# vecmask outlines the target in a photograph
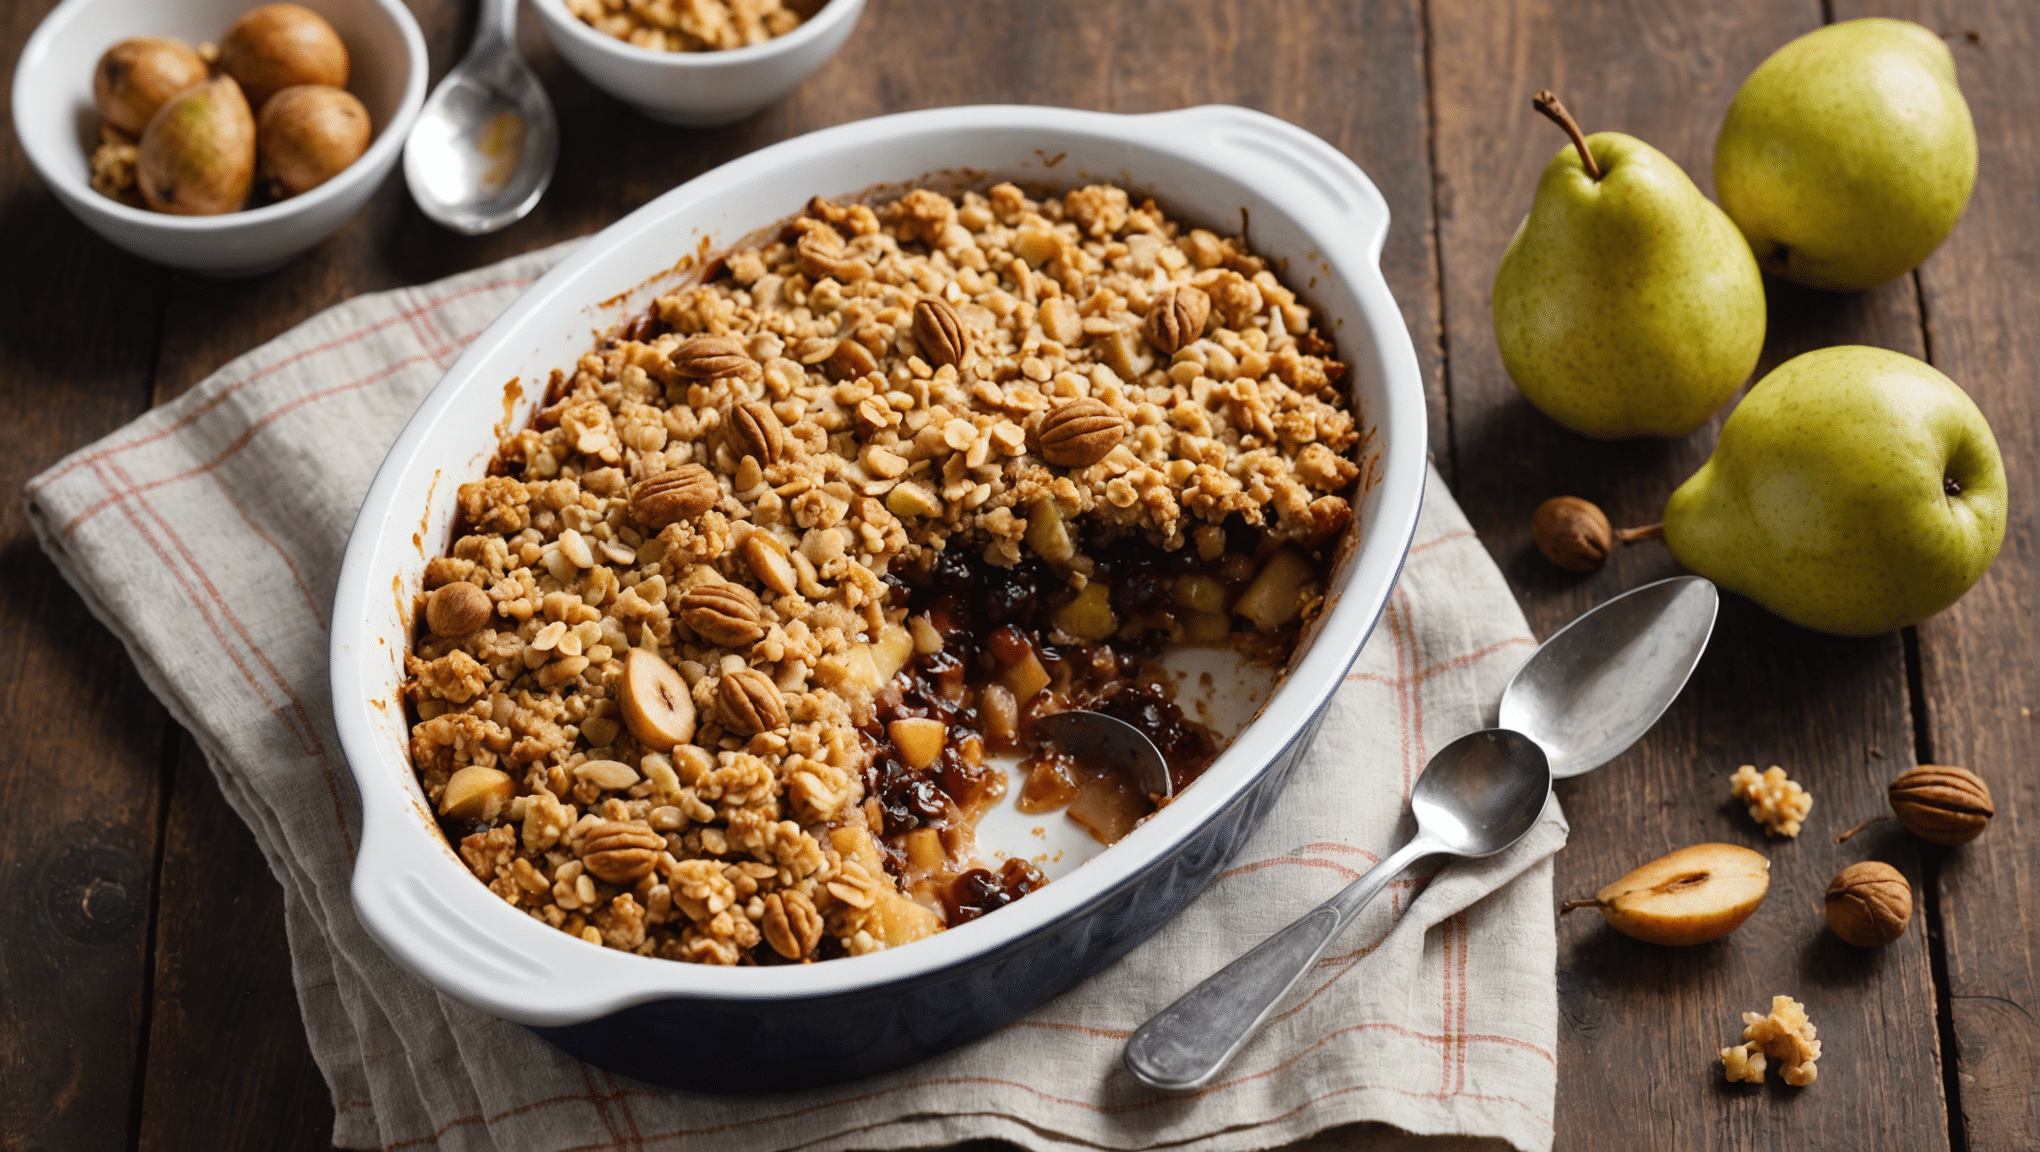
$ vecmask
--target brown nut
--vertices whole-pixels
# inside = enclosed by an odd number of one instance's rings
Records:
[[[797,891],[787,890],[765,896],[761,928],[766,940],[779,955],[790,960],[806,958],[819,943],[823,927],[822,919],[809,898]]]
[[[750,735],[783,727],[788,723],[788,715],[780,691],[770,678],[755,669],[742,668],[723,676],[718,686],[716,702],[716,718],[726,730],[743,735]]]
[[[968,349],[968,334],[959,315],[947,301],[932,296],[923,298],[914,305],[912,326],[914,335],[924,358],[933,366],[961,366]]]
[[[351,71],[348,51],[333,27],[322,17],[300,5],[280,3],[261,6],[246,12],[228,28],[220,43],[219,67],[243,86],[250,106],[258,111],[274,93],[295,85],[317,84],[345,88]]]
[[[1945,846],[1961,845],[1981,834],[1995,812],[1988,786],[1974,774],[1960,767],[1922,764],[1898,776],[1888,787],[1888,800],[1900,823],[1915,835]]]
[[[1179,285],[1165,292],[1156,299],[1147,315],[1143,328],[1146,339],[1162,355],[1169,356],[1200,338],[1211,311],[1211,300],[1202,290],[1186,285]]]
[[[673,470],[657,474],[638,483],[631,491],[630,506],[632,516],[640,522],[654,528],[662,528],[674,523],[694,519],[714,506],[721,498],[720,486],[713,475],[702,465],[689,463]]]
[[[1605,563],[1613,541],[1612,529],[1604,513],[1594,503],[1572,496],[1559,496],[1548,499],[1538,506],[1533,516],[1533,538],[1539,550],[1550,562],[1567,571],[1581,573],[1594,571]]]
[[[823,220],[812,218],[800,218],[791,224],[800,234],[795,246],[801,271],[812,280],[831,278],[844,283],[854,282],[870,277],[871,269],[867,262],[851,255],[840,233]]]
[[[627,884],[649,874],[666,845],[664,838],[643,823],[632,821],[604,821],[589,829],[580,842],[579,851],[587,871],[600,879],[613,884]]]
[[[755,457],[761,466],[778,463],[790,454],[790,438],[782,423],[769,405],[761,401],[749,401],[739,405],[731,412],[730,421],[735,446],[739,454]]]
[[[208,70],[203,60],[180,40],[157,37],[137,37],[121,41],[107,50],[97,64],[93,78],[94,104],[108,124],[130,138],[138,138],[156,111],[173,96],[208,79]]]
[[[1888,864],[1866,860],[1847,867],[1831,881],[1826,893],[1825,912],[1831,928],[1843,941],[1862,947],[1876,947],[1890,943],[1902,935],[1912,913],[1913,900],[1910,888],[1902,874]]]
[[[253,185],[256,156],[256,127],[249,104],[233,77],[223,76],[191,87],[162,104],[140,137],[136,160],[137,181],[147,206],[154,211],[180,215],[216,215],[239,210]]]
[[[445,637],[465,635],[485,626],[494,615],[494,606],[487,593],[473,583],[459,581],[442,586],[431,593],[427,600],[426,613],[427,624],[433,634]]]
[[[735,337],[703,334],[690,337],[674,348],[668,357],[676,371],[683,376],[696,379],[733,377],[756,383],[762,376],[762,369],[748,354],[744,344]]]
[[[835,349],[823,363],[824,373],[832,379],[841,381],[855,379],[876,371],[877,365],[870,351],[855,339],[845,338],[838,341]]]
[[[1127,420],[1100,400],[1087,397],[1068,402],[1046,414],[1040,423],[1038,437],[1042,456],[1053,465],[1075,468],[1087,467],[1100,461],[1120,443],[1127,431]]]
[[[754,643],[765,635],[760,602],[756,595],[741,585],[730,583],[698,585],[683,594],[680,600],[679,614],[685,624],[704,639],[719,646],[732,648]]]
[[[295,196],[318,186],[349,167],[367,149],[371,133],[370,117],[359,100],[344,89],[319,85],[300,85],[281,90],[263,105],[257,124],[258,168],[279,196]]]

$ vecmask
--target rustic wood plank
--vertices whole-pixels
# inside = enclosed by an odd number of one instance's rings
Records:
[[[0,515],[0,549],[8,574],[0,583],[0,729],[10,737],[6,765],[0,774],[0,956],[0,1147],[27,1149],[109,1148],[123,1144],[131,1114],[144,996],[164,763],[170,724],[112,635],[97,623],[37,548],[18,493],[23,483],[73,448],[132,419],[146,408],[162,289],[160,272],[115,250],[76,222],[41,184],[19,147],[9,118],[0,130],[0,233],[6,236],[10,274],[0,280]],[[52,2],[11,4],[0,12],[0,56],[13,60]]]
[[[228,805],[191,737],[179,734],[175,784],[169,798],[161,873],[154,986],[144,1090],[135,1147],[142,1149],[238,1148],[309,1152],[330,1147],[334,1109],[325,1082],[313,1060],[302,1028],[284,932],[282,896],[248,828]]]
[[[1932,362],[1968,390],[1990,421],[2004,457],[2011,488],[2006,542],[1992,571],[1955,607],[1918,627],[1920,685],[1925,705],[1924,753],[1939,762],[1970,766],[1991,784],[1998,813],[1985,837],[1960,849],[1930,851],[1928,878],[1939,882],[1938,914],[1944,940],[1947,1025],[1952,1029],[1958,1130],[1976,1152],[2031,1149],[2040,1130],[2040,1022],[2039,926],[2029,912],[2040,899],[2040,846],[2023,824],[2040,809],[2032,768],[2040,746],[2040,595],[2034,543],[2040,539],[2040,408],[2033,388],[2040,379],[2040,287],[2040,218],[2034,213],[2033,190],[2040,181],[2040,74],[2032,51],[2040,38],[2040,10],[2021,0],[1938,0],[1874,6],[1840,0],[1836,19],[1875,14],[1908,16],[1939,32],[1951,48],[1979,138],[1979,180],[1965,217],[1947,242],[1917,272]]]
[[[1689,843],[1714,839],[1763,849],[1774,861],[1768,904],[1732,938],[1682,951],[1638,944],[1583,915],[1561,924],[1558,1147],[1945,1148],[1926,934],[1918,928],[1885,951],[1865,954],[1834,941],[1820,915],[1821,894],[1835,870],[1866,855],[1891,861],[1918,882],[1919,859],[1905,836],[1833,846],[1832,833],[1881,806],[1885,778],[1912,761],[1901,639],[1839,640],[1795,629],[1731,596],[1708,657],[1678,704],[1640,748],[1592,776],[1560,786],[1574,832],[1556,867],[1560,897],[1586,894],[1647,859]],[[1538,86],[1554,87],[1590,129],[1624,130],[1657,146],[1709,189],[1713,139],[1729,99],[1748,71],[1781,43],[1820,24],[1818,3],[1693,5],[1606,4],[1575,20],[1547,7],[1431,5],[1432,80],[1451,408],[1461,501],[1542,635],[1616,592],[1680,570],[1657,545],[1629,548],[1598,575],[1572,578],[1544,563],[1529,544],[1529,513],[1541,498],[1569,491],[1601,502],[1618,523],[1654,522],[1668,493],[1706,458],[1719,425],[1677,441],[1598,444],[1567,433],[1532,409],[1513,388],[1495,350],[1488,293],[1503,248],[1532,201],[1537,177],[1563,140],[1527,106]],[[1770,283],[1770,339],[1759,373],[1792,354],[1833,342],[1864,342],[1921,352],[1917,310],[1908,285],[1856,296],[1825,296]],[[1774,1084],[1759,1091],[1724,1083],[1714,1052],[1740,1035],[1739,1012],[1764,1008],[1774,992],[1805,1000],[1828,1048],[1820,1084],[1802,1092]],[[1741,763],[1782,764],[1817,797],[1806,835],[1771,845],[1727,797],[1726,777]]]

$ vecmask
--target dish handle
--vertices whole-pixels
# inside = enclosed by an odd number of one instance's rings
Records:
[[[1195,158],[1233,170],[1280,173],[1280,178],[1268,182],[1275,197],[1300,218],[1336,220],[1377,266],[1391,219],[1385,198],[1355,162],[1320,137],[1286,121],[1251,109],[1227,105],[1207,105],[1150,115],[1147,119],[1168,137],[1180,142]]]

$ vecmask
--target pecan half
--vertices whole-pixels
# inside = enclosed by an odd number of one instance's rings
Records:
[[[676,371],[689,378],[704,379],[735,377],[752,383],[762,378],[762,368],[749,355],[743,343],[734,337],[704,334],[691,337],[675,347],[669,358]]]
[[[788,722],[788,714],[781,693],[772,680],[756,669],[743,668],[722,676],[717,690],[716,715],[723,728],[735,733],[749,735],[784,727]]]
[[[802,959],[812,953],[820,941],[823,927],[822,918],[808,897],[797,891],[774,892],[764,898],[764,912],[761,927],[766,940],[779,955],[790,960]]]
[[[1203,291],[1189,285],[1178,285],[1160,295],[1149,309],[1143,329],[1147,341],[1161,354],[1169,356],[1200,338],[1211,311],[1211,300]]]
[[[665,839],[641,822],[605,821],[589,829],[580,842],[579,849],[586,871],[611,884],[627,884],[649,874],[666,844]]]
[[[823,364],[825,374],[836,380],[852,380],[876,371],[876,360],[865,346],[854,338],[844,338],[837,341],[836,347]]]
[[[1120,443],[1127,431],[1127,420],[1100,400],[1087,397],[1068,402],[1046,414],[1040,423],[1038,434],[1042,457],[1053,465],[1075,468],[1086,467],[1100,461]]]
[[[741,585],[730,583],[698,585],[681,595],[679,613],[683,622],[705,640],[722,647],[736,647],[756,642],[765,635],[760,602],[756,595]]]
[[[662,528],[681,521],[694,519],[715,505],[721,499],[721,489],[714,476],[702,465],[689,463],[673,470],[660,473],[639,482],[632,490],[630,498],[631,515],[638,521],[653,528]]]
[[[922,298],[914,305],[912,326],[914,335],[925,359],[934,366],[961,366],[969,348],[967,331],[955,309],[945,300],[931,296]]]
[[[789,455],[789,437],[781,421],[766,402],[754,400],[739,405],[730,413],[730,424],[738,454],[754,456],[761,466],[777,463]]]

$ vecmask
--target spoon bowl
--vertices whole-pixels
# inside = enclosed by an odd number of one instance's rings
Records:
[[[1435,754],[1411,790],[1410,805],[1420,829],[1420,838],[1430,837],[1439,853],[1475,859],[1503,851],[1527,833],[1542,813],[1551,782],[1547,756],[1537,742],[1520,733],[1500,728],[1473,732],[1454,741]]]
[[[438,224],[463,235],[480,235],[498,230],[529,214],[548,186],[557,161],[558,133],[556,116],[547,94],[514,46],[516,0],[483,0],[474,45],[429,97],[405,146],[404,167],[407,184],[420,209]]]
[[[1033,721],[1034,732],[1080,762],[1100,764],[1126,772],[1143,793],[1167,799],[1173,796],[1172,783],[1166,760],[1145,733],[1116,717],[1089,710],[1069,710]]]
[[[1517,671],[1502,695],[1499,726],[1530,736],[1546,750],[1555,779],[1569,778],[1593,770],[1624,752],[1652,727],[1679,694],[1707,647],[1718,611],[1719,595],[1714,585],[1701,577],[1683,576],[1647,584],[1597,606],[1546,640]]]

